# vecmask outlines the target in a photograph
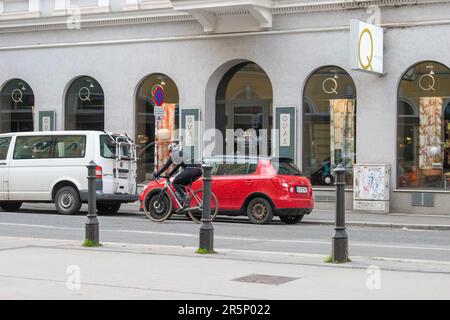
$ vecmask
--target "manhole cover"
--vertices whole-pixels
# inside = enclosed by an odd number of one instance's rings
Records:
[[[300,278],[287,277],[279,276],[265,275],[254,274],[250,275],[235,279],[232,281],[251,283],[253,283],[271,285],[279,285],[287,283],[298,279]]]

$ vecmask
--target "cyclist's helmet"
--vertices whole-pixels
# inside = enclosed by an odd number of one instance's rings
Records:
[[[178,148],[178,143],[179,145],[178,141],[175,141],[169,145],[169,151],[172,152],[177,146]]]

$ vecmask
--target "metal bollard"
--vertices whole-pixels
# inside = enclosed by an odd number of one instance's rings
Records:
[[[332,240],[332,261],[342,263],[348,262],[348,236],[346,232],[345,219],[345,176],[346,168],[340,163],[334,171],[336,174],[336,219],[335,234]]]
[[[96,196],[96,169],[97,165],[93,160],[87,165],[88,171],[88,212],[87,219],[85,227],[85,233],[86,241],[91,241],[95,245],[99,245],[99,222],[97,217]]]
[[[200,229],[200,245],[199,249],[204,250],[208,253],[213,253],[214,249],[213,245],[214,233],[214,228],[212,223],[211,208],[211,190],[212,170],[212,166],[208,165],[202,165],[203,173],[203,198],[202,219],[202,223]]]

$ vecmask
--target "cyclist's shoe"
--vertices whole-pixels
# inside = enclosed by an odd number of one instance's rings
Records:
[[[178,197],[178,199],[180,203],[181,207],[176,210],[175,213],[178,214],[182,214],[184,210],[188,208],[189,206],[189,201],[185,198],[179,199]]]

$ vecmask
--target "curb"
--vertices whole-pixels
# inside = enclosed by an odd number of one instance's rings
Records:
[[[368,222],[349,221],[351,222],[346,222],[346,226],[365,227],[391,228],[398,229],[404,229],[402,228],[417,230],[450,230],[450,225],[435,225],[415,224],[393,223]],[[321,225],[335,225],[335,221],[319,220],[305,220],[301,222],[302,224]]]

